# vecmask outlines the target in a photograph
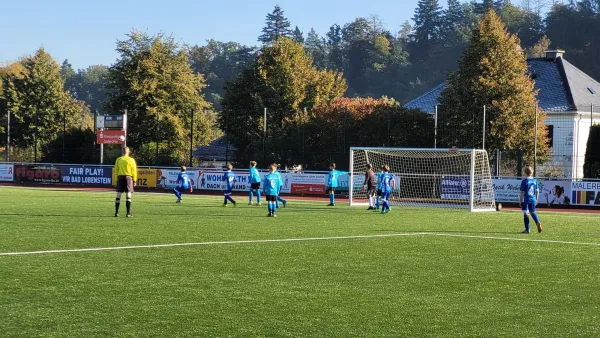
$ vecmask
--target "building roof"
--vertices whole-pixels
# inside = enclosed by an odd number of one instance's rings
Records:
[[[561,57],[555,59],[543,58],[533,58],[527,60],[530,73],[535,82],[535,89],[538,90],[538,99],[540,107],[547,112],[588,111],[591,104],[597,105],[600,104],[600,83],[589,76]],[[434,88],[404,105],[408,109],[419,109],[425,112],[431,113],[435,112],[435,106],[438,105],[438,99],[447,83],[442,83]]]
[[[227,137],[223,136],[213,141],[207,146],[203,146],[197,147],[195,151],[193,152],[193,156],[203,161],[229,161],[234,160],[234,153],[237,149],[230,144],[227,148],[226,139]]]

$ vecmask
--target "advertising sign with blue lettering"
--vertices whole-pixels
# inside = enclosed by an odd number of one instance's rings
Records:
[[[466,176],[443,176],[441,180],[440,189],[441,195],[441,199],[450,200],[469,200],[470,192],[470,178]]]
[[[157,186],[167,189],[172,189],[178,186],[177,180],[179,175],[182,171],[179,169],[157,169]],[[192,187],[196,188],[197,186],[198,170],[187,170],[186,172],[191,182]]]
[[[224,183],[222,180],[225,171],[202,171],[197,173],[198,176],[196,180],[196,188],[203,190],[224,190]],[[250,187],[248,171],[233,171],[236,175],[236,182],[234,186],[233,191],[248,191]]]
[[[578,205],[595,206],[600,206],[600,182],[571,182],[571,198],[572,204]]]
[[[108,167],[95,167],[73,166],[63,166],[61,169],[62,182],[68,184],[97,185],[111,185],[112,181],[112,168]]]

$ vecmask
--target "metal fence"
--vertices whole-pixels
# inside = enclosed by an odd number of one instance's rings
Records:
[[[304,120],[282,139],[261,130],[251,130],[243,125],[225,131],[225,140],[242,139],[248,140],[249,147],[237,149],[230,142],[224,142],[216,152],[224,152],[219,163],[232,162],[243,168],[249,160],[257,160],[261,167],[274,162],[290,167],[299,167],[310,170],[326,170],[331,162],[337,163],[340,169],[348,169],[350,147],[386,147],[437,148],[450,147],[487,149],[490,153],[491,165],[496,176],[521,176],[523,167],[532,165],[536,170],[536,176],[543,177],[587,178],[600,177],[600,143],[587,142],[593,125],[600,124],[600,106],[577,106],[566,112],[546,111],[544,123],[547,129],[549,153],[543,155],[538,153],[532,157],[532,152],[515,145],[509,149],[493,149],[488,138],[492,123],[489,112],[485,106],[467,115],[438,105],[434,112],[405,115],[397,110],[383,111],[355,121],[346,114],[339,116],[339,123],[333,127],[309,122]],[[38,147],[19,148],[11,145],[10,156],[6,146],[0,148],[0,160],[11,161],[100,164],[100,150],[93,136],[63,143],[61,139],[49,144],[38,143]],[[105,147],[104,163],[110,165],[119,154],[119,147]],[[540,149],[534,130],[523,128],[522,132],[529,135],[536,141],[536,148]],[[147,165],[173,166],[179,163],[170,163],[166,160],[155,163],[143,163]],[[209,158],[195,158],[200,164],[216,160]],[[266,131],[271,123],[282,122],[266,119]],[[5,132],[1,143],[6,144]],[[532,107],[532,114],[536,114],[536,109]]]

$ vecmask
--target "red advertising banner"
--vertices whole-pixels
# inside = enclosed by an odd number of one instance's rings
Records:
[[[126,135],[124,130],[97,130],[97,144],[125,144],[125,135]]]

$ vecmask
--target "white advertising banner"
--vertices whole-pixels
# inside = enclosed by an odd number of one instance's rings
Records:
[[[14,165],[12,164],[0,164],[0,182],[13,182],[14,180]]]
[[[175,188],[178,184],[177,183],[178,176],[181,171],[177,169],[162,169],[157,172],[158,179],[157,186],[162,188],[169,189]],[[190,179],[192,187],[196,188],[196,184],[198,176],[198,171],[193,170],[186,171]]]
[[[560,181],[538,180],[538,184],[540,191],[540,195],[538,203],[552,205],[563,205],[572,204],[569,197],[571,194],[571,181]],[[492,179],[493,183],[495,198],[496,202],[502,202],[519,203],[520,197],[520,185],[522,180],[516,179]]]
[[[595,206],[600,207],[600,181],[593,182],[587,181],[589,182],[584,181],[582,182],[570,182],[572,200],[571,198],[572,204],[578,205]]]

